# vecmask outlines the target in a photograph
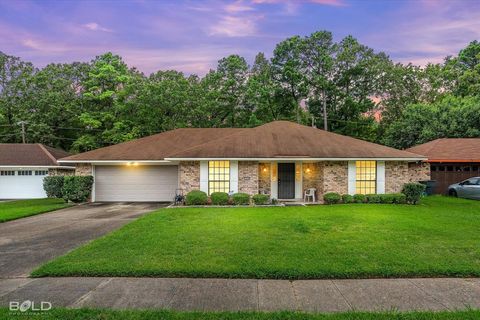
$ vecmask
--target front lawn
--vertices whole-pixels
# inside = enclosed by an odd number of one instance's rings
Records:
[[[38,199],[20,200],[0,202],[0,222],[4,222],[25,217],[47,212],[63,208],[70,206],[62,199],[46,198],[44,199]]]
[[[0,308],[0,318],[9,319],[31,319],[48,320],[52,319],[79,320],[155,320],[159,319],[166,320],[458,320],[472,320],[480,318],[480,311],[474,310],[447,312],[410,312],[406,313],[394,312],[375,313],[365,312],[354,312],[330,314],[318,314],[294,312],[273,312],[269,313],[259,312],[182,312],[158,310],[128,310],[86,309],[54,309],[49,311],[37,312],[33,312],[29,311],[23,314],[20,312],[12,312],[5,308]]]
[[[390,277],[480,276],[480,202],[476,201],[436,196],[424,199],[419,206],[361,204],[299,207],[237,208],[197,208],[163,209],[148,215],[43,266],[33,272],[33,276],[148,276],[173,277],[275,278],[292,279]]]

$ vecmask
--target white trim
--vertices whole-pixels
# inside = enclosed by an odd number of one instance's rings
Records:
[[[377,161],[377,167],[376,172],[377,176],[376,185],[376,193],[379,194],[384,194],[385,192],[385,161]]]
[[[0,168],[37,168],[56,169],[70,169],[74,170],[75,168],[76,167],[68,166],[47,166],[29,165],[0,165]]]
[[[356,193],[356,161],[349,161],[348,164],[348,194],[353,195]]]
[[[238,161],[230,161],[230,192],[235,193],[239,192],[238,191]]]
[[[200,161],[200,190],[208,194],[208,161]]]
[[[295,199],[299,199],[303,197],[302,193],[303,185],[303,164],[304,163],[296,161],[298,162],[295,162]],[[299,172],[299,180],[297,180],[297,169]]]
[[[278,198],[278,166],[277,162],[271,162],[270,167],[270,177],[271,187],[270,185],[271,193],[271,198],[276,199]],[[273,171],[275,171],[276,175],[276,177],[273,176]]]
[[[300,158],[293,157],[288,158],[165,158],[165,160],[170,161],[199,161],[218,160],[255,161],[277,161],[285,162],[308,161],[342,161],[359,160],[392,161],[423,161],[428,159],[426,158],[308,158],[298,157]]]
[[[123,163],[129,163],[134,162],[147,164],[150,163],[170,163],[173,161],[167,160],[60,160],[57,162],[62,163],[88,163],[94,164],[96,163],[101,164],[116,163],[114,164]]]
[[[94,202],[95,202],[95,197],[96,199],[95,192],[95,187],[96,181],[95,176],[96,166],[94,165],[92,165],[92,173],[93,179],[92,192],[92,196],[91,201]]]

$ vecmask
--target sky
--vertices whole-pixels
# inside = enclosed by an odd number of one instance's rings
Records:
[[[231,54],[241,54],[251,64],[257,52],[263,52],[270,58],[276,44],[288,37],[296,35],[305,36],[320,30],[330,30],[337,41],[348,35],[356,37],[361,43],[388,54],[395,62],[421,64],[441,62],[445,56],[455,54],[473,40],[480,40],[480,1],[476,0],[404,0],[235,0],[231,1],[209,0],[161,0],[153,1],[141,0],[123,1],[54,1],[0,0],[0,51],[33,62],[38,68],[50,63],[67,63],[75,61],[90,61],[96,56],[109,51],[121,55],[128,65],[148,74],[158,70],[175,69],[186,73],[203,75],[216,66],[218,60]]]

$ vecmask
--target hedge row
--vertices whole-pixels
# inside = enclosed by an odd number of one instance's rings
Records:
[[[361,194],[349,195],[347,194],[343,195],[333,192],[324,194],[324,203],[327,204],[350,203],[369,203],[392,204],[417,204],[424,193],[426,186],[419,183],[405,183],[402,189],[402,193],[380,194],[369,194],[365,195]]]
[[[230,196],[226,193],[222,192],[214,192],[208,197],[206,193],[202,191],[198,190],[194,190],[189,192],[186,196],[186,205],[249,205],[251,200],[257,205],[264,205],[270,203],[270,199],[269,195],[257,194],[251,197],[245,193],[236,193]]]
[[[326,193],[324,196],[324,204],[333,204],[346,203],[344,204],[353,203],[367,203],[390,204],[403,204],[407,203],[406,197],[403,193],[380,194],[369,194],[365,195],[361,194],[349,195],[348,194],[342,195],[333,192],[331,193]]]
[[[46,193],[49,198],[63,198],[65,201],[78,203],[87,201],[89,198],[92,190],[93,180],[93,176],[48,176],[44,178],[43,185],[44,189]]]

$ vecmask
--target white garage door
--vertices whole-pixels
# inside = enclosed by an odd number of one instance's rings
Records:
[[[130,201],[134,202],[151,201],[173,201],[178,182],[178,166],[158,166],[141,165],[137,166],[95,166],[95,201],[101,202],[104,201]]]
[[[47,197],[43,187],[43,179],[47,174],[48,170],[11,170],[2,168],[0,178],[0,199],[22,199],[45,198]]]

